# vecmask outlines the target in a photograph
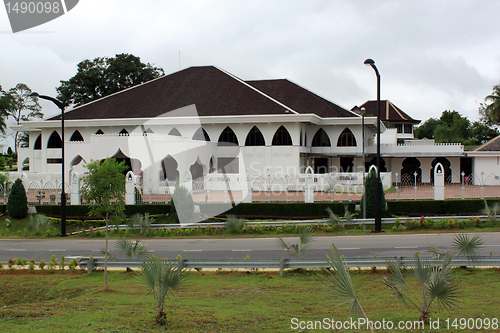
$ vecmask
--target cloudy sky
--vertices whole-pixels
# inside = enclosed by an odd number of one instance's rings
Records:
[[[362,64],[366,58],[373,58],[382,76],[382,99],[388,99],[416,119],[438,118],[443,110],[456,110],[474,120],[478,119],[477,107],[500,81],[500,34],[498,28],[500,1],[472,0],[409,1],[371,0],[328,1],[312,0],[250,0],[171,1],[167,0],[81,0],[73,10],[50,22],[23,32],[12,33],[6,11],[0,8],[0,85],[6,90],[21,82],[42,94],[55,96],[59,80],[67,80],[76,73],[77,65],[82,60],[128,52],[140,57],[142,61],[163,68],[167,74],[192,66],[214,65],[224,69],[245,80],[287,78],[347,109],[376,97],[376,79],[373,70]],[[51,103],[42,101],[43,110],[48,116],[58,112]]]

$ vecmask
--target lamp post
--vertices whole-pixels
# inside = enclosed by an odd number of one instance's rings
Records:
[[[377,68],[373,59],[366,59],[364,62],[365,65],[372,67],[375,72],[377,79],[377,155],[376,159],[377,177],[376,189],[375,200],[375,232],[378,233],[382,232],[381,225],[381,199],[382,193],[381,189],[380,168],[380,74]]]
[[[65,181],[65,157],[64,134],[64,113],[65,107],[63,103],[55,98],[43,95],[39,95],[37,92],[33,92],[30,96],[36,97],[48,100],[54,103],[61,111],[61,129],[62,151],[61,149],[62,155],[62,179],[61,202],[61,232],[60,236],[62,237],[67,236],[66,231],[66,204]]]

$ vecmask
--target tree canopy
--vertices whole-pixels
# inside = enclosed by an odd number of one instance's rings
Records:
[[[493,124],[500,124],[500,84],[498,85],[493,86],[493,92],[489,95],[485,97],[485,101],[487,102],[491,102],[490,104],[485,107],[485,114]]]
[[[427,138],[434,139],[438,143],[461,143],[465,145],[478,145],[490,140],[500,134],[497,130],[492,127],[490,123],[486,121],[486,117],[481,117],[480,121],[470,122],[467,118],[462,116],[458,111],[444,111],[439,119],[431,118],[427,120],[415,129],[415,137],[419,139]],[[481,115],[481,107],[479,111]]]
[[[92,60],[85,60],[79,63],[77,74],[67,81],[61,80],[61,85],[57,88],[58,94],[58,99],[67,105],[73,104],[78,106],[109,95],[142,83],[146,82],[164,75],[163,69],[153,66],[149,63],[145,64],[141,62],[140,58],[130,54],[118,54],[114,57],[99,57]]]
[[[19,125],[21,121],[28,121],[34,118],[43,118],[43,114],[41,111],[41,106],[39,105],[37,97],[31,97],[32,90],[24,83],[20,83],[6,92],[2,91],[2,95],[0,98],[0,117],[3,121],[0,121],[0,129],[4,134],[5,130],[5,118],[9,117],[13,118],[16,124]],[[19,132],[15,132],[14,137],[16,154],[19,143]]]

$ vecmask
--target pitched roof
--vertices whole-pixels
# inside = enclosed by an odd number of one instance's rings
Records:
[[[357,115],[323,98],[300,86],[286,79],[279,79],[275,80],[245,81],[249,84],[300,113],[304,113],[315,114],[321,117],[356,117]]]
[[[284,115],[298,113],[312,113],[324,117],[351,117],[356,115],[287,80],[244,81],[231,74],[213,66],[192,67],[142,84],[83,105],[65,113],[66,120],[94,119],[135,118],[153,118],[174,110],[194,104],[199,116],[265,115],[276,114]],[[58,120],[61,116],[55,116],[49,120]]]
[[[495,151],[500,151],[500,135],[496,137],[483,144],[476,148],[472,150],[472,152],[476,152]]]
[[[421,122],[421,120],[416,120],[412,118],[407,114],[388,100],[380,100],[381,107],[381,111],[380,118],[382,121],[397,122],[407,122],[417,124]],[[364,107],[366,111],[364,113],[369,114],[376,116],[377,112],[377,100],[369,100],[360,106],[360,108]]]
[[[192,67],[145,83],[122,91],[86,104],[65,113],[65,119],[69,120],[86,119],[139,118],[153,118],[174,110],[195,104],[199,116],[214,116],[281,114],[286,115],[285,111],[290,109],[260,92],[236,77],[213,66]],[[59,115],[50,119],[52,120],[59,119]]]

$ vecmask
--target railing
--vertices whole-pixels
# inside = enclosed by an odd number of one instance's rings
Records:
[[[180,260],[173,260],[178,266],[182,266],[188,269],[193,269],[197,270],[206,269],[245,269],[249,270],[266,269],[279,270],[281,277],[285,269],[293,269],[298,268],[311,269],[328,268],[329,266],[325,259],[287,259],[265,260],[192,260],[182,259]],[[400,267],[411,267],[415,262],[415,258],[411,257],[382,257],[378,258],[347,258],[343,259],[344,263],[351,268],[387,267],[387,261],[391,260],[395,260]],[[474,261],[470,260],[466,257],[456,257],[452,259],[452,266],[459,267],[465,266],[472,267],[500,267],[500,256],[483,256]],[[90,275],[93,269],[104,268],[104,258],[88,258],[84,257],[79,259],[79,266],[87,270]],[[140,268],[141,260],[108,260],[108,268],[122,269],[129,268]],[[423,259],[428,261],[431,266],[442,265],[444,259]]]

